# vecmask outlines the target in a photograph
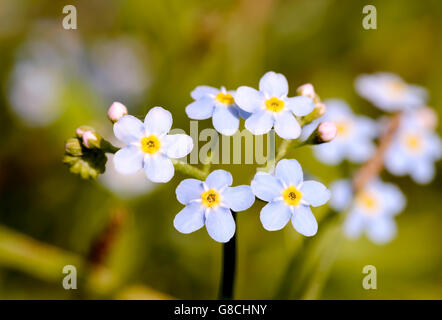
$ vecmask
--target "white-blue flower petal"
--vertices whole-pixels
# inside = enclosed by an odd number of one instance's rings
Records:
[[[310,181],[304,181],[300,190],[302,194],[302,200],[306,201],[310,205],[314,207],[320,206],[326,203],[330,198],[330,192],[323,184],[316,181],[308,180]]]
[[[244,185],[233,187],[229,187],[224,190],[222,194],[222,204],[230,208],[234,211],[242,211],[247,209],[251,207],[255,201],[255,197],[251,190],[250,186]]]
[[[274,231],[282,229],[286,225],[290,219],[292,215],[289,207],[282,201],[273,201],[265,205],[261,211],[260,215],[260,219],[263,226],[266,230],[270,231]]]
[[[174,174],[174,167],[170,159],[165,156],[161,154],[157,154],[157,155],[146,158],[144,162],[144,167],[147,178],[153,182],[164,183],[170,181]]]
[[[216,106],[213,113],[212,120],[214,128],[220,133],[224,135],[228,136],[232,135],[238,131],[239,125],[239,116],[237,108],[232,107],[220,106]]]
[[[404,175],[408,172],[410,165],[409,161],[407,161],[407,156],[399,146],[393,145],[386,153],[384,158],[384,162],[385,166],[390,173],[400,176]]]
[[[318,224],[309,206],[302,205],[295,207],[293,215],[291,220],[293,226],[297,231],[305,236],[312,236],[316,234],[318,229]]]
[[[228,172],[224,170],[215,170],[208,175],[205,182],[208,188],[211,189],[219,190],[232,185],[233,180],[232,175]]]
[[[297,116],[305,116],[312,112],[314,108],[314,104],[312,99],[308,97],[301,96],[297,96],[297,97],[286,98],[285,101],[286,107]]]
[[[428,184],[434,178],[435,174],[435,168],[434,163],[430,160],[423,158],[425,159],[409,159],[409,161],[414,161],[413,165],[412,163],[412,168],[410,174],[414,181],[420,184]]]
[[[389,183],[384,183],[380,182],[380,191],[384,200],[384,210],[385,214],[390,215],[395,215],[401,213],[405,207],[406,203],[406,199],[404,195],[401,191],[396,185]]]
[[[353,162],[358,163],[364,162],[368,160],[373,154],[375,150],[375,145],[370,141],[365,141],[361,139],[362,140],[353,140],[349,143],[347,145],[347,151],[348,159]]]
[[[216,209],[209,210],[206,214],[206,222],[205,222],[207,230],[210,236],[215,240],[222,243],[228,242],[233,236],[235,232],[236,226],[230,209],[218,206]]]
[[[365,221],[364,216],[360,213],[356,211],[351,211],[348,215],[344,223],[343,229],[346,236],[351,239],[355,239],[355,238],[359,237],[364,229]]]
[[[283,189],[281,182],[277,178],[270,174],[262,172],[259,172],[255,174],[254,178],[251,183],[251,187],[252,191],[255,195],[255,196],[264,201],[270,202],[271,201],[278,197],[281,197],[281,193]]]
[[[251,115],[245,122],[245,126],[252,134],[256,135],[260,135],[265,134],[269,132],[273,126],[274,120],[272,114],[269,113],[264,110],[259,110]]]
[[[281,137],[285,139],[295,139],[299,137],[301,133],[301,128],[298,122],[291,112],[284,112],[283,114],[279,114],[276,118],[274,124],[274,128],[276,133]]]
[[[378,244],[384,244],[392,240],[396,236],[397,230],[396,224],[391,217],[381,217],[369,222],[367,228],[366,232],[368,237],[374,242]]]
[[[184,208],[175,216],[173,224],[176,229],[180,232],[186,234],[191,233],[203,227],[205,222],[204,215],[204,207],[199,203],[191,203]]]
[[[187,155],[192,151],[193,147],[193,141],[191,137],[185,134],[177,134],[173,135],[167,135],[163,138],[162,142],[164,143],[164,153],[170,158],[181,158]]]
[[[185,205],[189,204],[192,200],[199,200],[201,199],[201,195],[204,191],[203,185],[202,181],[195,179],[186,179],[182,181],[181,181],[176,190],[176,195],[179,202]]]
[[[288,83],[286,77],[280,73],[276,73],[271,71],[272,72],[268,72],[260,79],[259,86],[260,91],[266,93],[270,97],[280,97],[288,95]]]
[[[198,120],[202,120],[210,118],[212,116],[215,104],[213,98],[208,97],[204,97],[198,100],[197,100],[190,104],[186,107],[186,113],[189,118]]]
[[[147,134],[162,135],[168,133],[170,130],[173,122],[172,115],[170,112],[161,107],[155,107],[150,109],[145,118],[144,122],[145,130]]]
[[[344,145],[338,141],[332,140],[330,142],[314,146],[313,150],[316,158],[322,162],[329,165],[336,165],[342,161],[345,154],[345,145]]]
[[[342,179],[333,182],[330,186],[331,194],[330,205],[333,209],[337,211],[341,211],[347,209],[351,202],[353,195],[353,190],[352,185],[350,181],[346,179]]]
[[[303,181],[303,175],[302,168],[298,161],[294,159],[282,159],[277,163],[275,171],[275,175],[283,181],[287,186],[292,185],[296,187]]]
[[[139,142],[144,135],[144,125],[139,119],[131,115],[127,115],[122,117],[114,124],[113,129],[115,136],[121,141],[128,144],[135,142]]]
[[[219,91],[217,88],[215,88],[208,86],[202,85],[204,86],[199,86],[194,89],[191,93],[191,97],[195,100],[198,100],[205,97],[211,97],[216,95]]]
[[[262,93],[250,87],[244,86],[240,86],[236,91],[234,98],[236,104],[242,109],[247,112],[251,113],[255,112],[263,107],[264,101],[264,97]]]
[[[115,168],[119,173],[124,174],[133,174],[140,170],[143,166],[143,159],[144,155],[138,146],[130,145],[118,150],[113,158]]]

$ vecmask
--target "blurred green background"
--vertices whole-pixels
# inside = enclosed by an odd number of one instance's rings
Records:
[[[182,235],[173,228],[173,219],[182,207],[175,199],[175,188],[184,177],[178,173],[169,184],[152,185],[141,175],[123,177],[114,172],[109,160],[107,173],[96,182],[84,181],[68,172],[61,162],[65,139],[72,136],[76,127],[83,124],[93,125],[108,139],[112,139],[112,126],[106,118],[106,110],[114,99],[124,103],[132,114],[143,117],[152,106],[160,105],[174,113],[174,128],[190,129],[184,108],[191,100],[189,93],[195,86],[203,84],[234,89],[241,85],[257,86],[260,77],[269,70],[285,73],[293,96],[296,86],[312,82],[321,98],[343,98],[359,113],[378,118],[382,113],[356,95],[352,84],[357,74],[381,71],[396,72],[407,81],[429,88],[431,106],[442,113],[442,1],[334,1],[242,0],[238,1],[172,0],[74,0],[0,0],[0,299],[165,298],[208,299],[217,298],[222,246],[211,239],[203,229],[190,235]],[[383,178],[397,184],[407,196],[407,208],[397,219],[399,233],[395,241],[378,247],[364,238],[339,244],[338,257],[321,297],[335,299],[442,299],[442,217],[439,205],[442,191],[441,166],[438,162],[438,175],[429,186],[417,186],[408,177],[397,178],[384,173]],[[301,244],[302,238],[290,225],[280,232],[266,232],[258,221],[261,204],[256,203],[252,208],[238,215],[238,261],[236,299],[272,299],[289,260]],[[310,174],[327,184],[340,176],[339,169],[319,164],[307,147],[291,153]],[[79,270],[78,290],[64,290],[62,286],[62,266],[73,263]],[[249,183],[255,167],[251,165],[222,166],[233,173],[235,185]],[[363,30],[362,25],[362,7],[373,3],[377,9],[378,30]],[[377,266],[378,290],[362,289],[362,267],[369,264]],[[69,4],[77,6],[78,30],[64,30],[62,8]],[[88,268],[85,261],[99,259],[100,267]],[[326,206],[313,211],[319,217],[327,211]],[[199,122],[200,129],[212,126],[208,120]]]

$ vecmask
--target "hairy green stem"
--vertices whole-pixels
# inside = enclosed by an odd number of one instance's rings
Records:
[[[184,174],[192,177],[199,180],[205,180],[208,174],[208,172],[199,169],[193,166],[178,160],[172,160],[175,170]]]

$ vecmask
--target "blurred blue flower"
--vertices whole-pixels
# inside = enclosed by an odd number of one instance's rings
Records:
[[[205,225],[208,233],[214,240],[222,243],[227,242],[233,237],[236,227],[231,210],[235,211],[242,211],[251,207],[254,202],[255,198],[251,190],[250,186],[242,185],[234,187],[230,187],[232,183],[232,176],[229,172],[222,170],[214,170],[207,178],[205,182],[194,179],[186,179],[181,182],[176,189],[176,193],[178,201],[187,206],[177,214],[174,220],[174,225],[177,230],[182,233],[188,234],[200,229]]]
[[[440,159],[442,155],[442,143],[440,137],[430,128],[424,126],[425,121],[421,121],[420,110],[406,112],[402,117],[399,129],[395,135],[389,149],[387,151],[384,159],[387,170],[395,175],[402,176],[408,174],[418,183],[424,184],[429,182],[434,178],[435,172],[435,167],[434,163]]]
[[[427,98],[427,92],[423,87],[407,84],[397,74],[380,72],[371,75],[363,74],[356,78],[355,85],[356,91],[363,97],[380,109],[389,112],[418,107],[425,105]]]
[[[234,134],[238,129],[240,116],[246,118],[250,115],[241,110],[235,103],[234,97],[235,93],[234,91],[227,91],[223,86],[220,90],[209,86],[199,86],[192,91],[191,96],[195,101],[186,107],[186,112],[189,118],[199,120],[207,119],[212,117],[212,122],[215,129],[222,134],[229,136]]]
[[[332,196],[330,202],[330,206],[338,211],[343,211],[348,209],[346,220],[344,224],[344,231],[347,237],[351,238],[355,238],[359,236],[365,231],[369,239],[375,243],[382,244],[388,242],[395,237],[397,231],[394,216],[400,213],[404,208],[406,203],[406,199],[398,187],[392,184],[383,182],[378,179],[370,182],[360,191],[354,197],[354,193],[350,180],[338,180],[331,184],[330,188]]]
[[[301,133],[301,128],[295,116],[304,116],[313,111],[314,105],[313,101],[310,97],[300,96],[291,98],[287,97],[288,91],[288,85],[287,80],[284,75],[273,72],[267,72],[261,79],[259,83],[259,91],[247,86],[242,86],[237,89],[235,99],[238,106],[245,111],[253,114],[245,121],[245,127],[251,132],[256,135],[267,134],[273,126],[277,134],[284,139],[294,139],[299,137]]]
[[[315,156],[323,163],[334,165],[340,163],[343,159],[347,159],[353,162],[360,163],[369,159],[375,150],[375,145],[372,140],[378,135],[378,127],[375,121],[365,116],[356,116],[345,101],[338,99],[325,100],[327,110],[324,116],[314,122],[313,127],[316,127],[319,122],[328,121],[336,124],[337,132],[336,137],[330,142],[319,145],[313,147]]]
[[[180,158],[185,156],[190,153],[193,147],[193,142],[190,136],[183,134],[167,135],[172,125],[172,116],[170,112],[160,107],[153,107],[147,114],[145,118],[144,123],[135,117],[130,115],[123,116],[114,125],[114,134],[118,139],[127,145],[118,151],[113,158],[116,170],[120,173],[125,174],[134,174],[143,167],[148,179],[154,182],[168,182],[174,176],[174,166],[169,158]]]
[[[252,190],[256,197],[269,203],[261,210],[260,219],[265,229],[271,231],[280,230],[291,220],[294,227],[298,232],[306,236],[312,236],[316,234],[318,227],[316,219],[311,211],[310,206],[316,207],[324,204],[330,199],[330,193],[324,185],[315,181],[304,181],[302,169],[298,161],[283,159],[276,164],[275,175],[262,172],[258,172],[255,176],[251,184]]]

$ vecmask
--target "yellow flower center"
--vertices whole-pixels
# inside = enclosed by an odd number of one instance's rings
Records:
[[[281,100],[275,97],[271,97],[273,98],[267,99],[265,102],[266,109],[272,112],[279,112],[283,109],[285,104],[284,101]]]
[[[415,134],[411,134],[405,137],[405,144],[412,152],[416,152],[420,150],[422,146],[421,138],[417,135]]]
[[[219,204],[220,200],[221,200],[220,197],[219,193],[215,190],[213,189],[211,189],[207,191],[202,193],[201,195],[202,203],[203,205],[209,208],[211,208]]]
[[[302,197],[302,193],[293,186],[289,186],[289,187],[284,190],[283,190],[282,194],[283,198],[287,205],[294,206],[300,205],[299,204],[300,202]]]
[[[343,121],[336,123],[337,133],[338,136],[345,136],[349,133],[350,125],[347,121]]]
[[[358,193],[356,197],[356,201],[360,206],[364,208],[366,213],[370,216],[375,216],[379,211],[378,209],[379,205],[376,196],[371,192],[366,191],[362,191]]]
[[[227,106],[233,105],[234,103],[234,99],[232,95],[228,93],[219,92],[216,97],[216,101],[217,100],[221,103]]]
[[[144,153],[152,154],[156,153],[159,149],[161,145],[160,141],[159,140],[156,136],[152,135],[151,135],[147,137],[143,137],[141,140],[141,148]]]
[[[399,97],[400,96],[404,93],[406,89],[406,85],[403,82],[399,81],[390,81],[392,82],[388,83],[389,93],[390,91],[391,96],[395,97]]]

